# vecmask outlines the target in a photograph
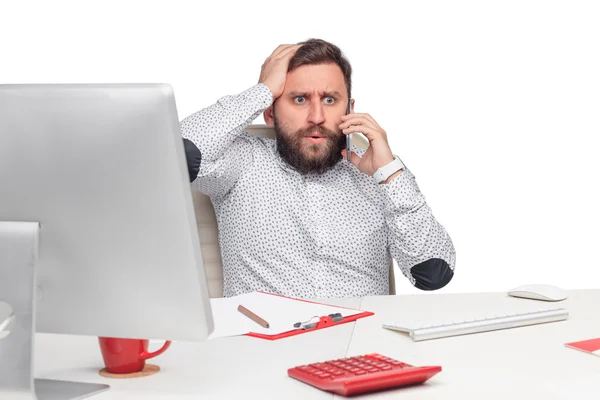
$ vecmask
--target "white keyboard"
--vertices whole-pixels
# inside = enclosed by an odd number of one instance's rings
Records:
[[[568,310],[561,308],[550,308],[552,309],[539,310],[522,313],[508,313],[461,321],[443,324],[437,324],[413,322],[393,323],[383,324],[383,328],[400,331],[408,333],[414,341],[419,341],[490,331],[531,325],[566,320],[568,317]]]

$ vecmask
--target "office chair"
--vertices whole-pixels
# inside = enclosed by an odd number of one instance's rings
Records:
[[[198,190],[192,189],[194,205],[204,265],[207,277],[209,291],[210,297],[223,297],[223,279],[222,262],[218,239],[218,228],[214,208],[209,197],[199,192]],[[266,125],[259,124],[247,126],[245,131],[255,136],[271,138],[275,139],[275,132],[273,128]],[[389,268],[389,295],[395,294],[395,282],[393,260]],[[353,135],[353,142],[357,147],[366,149],[368,146],[368,141],[359,135]]]

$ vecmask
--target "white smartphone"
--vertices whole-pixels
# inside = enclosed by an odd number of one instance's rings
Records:
[[[347,136],[346,134],[346,144],[347,156],[347,160],[350,161],[351,159],[351,148],[352,138],[352,134],[348,134]],[[346,115],[350,114],[351,110],[351,101],[349,98],[348,102]]]

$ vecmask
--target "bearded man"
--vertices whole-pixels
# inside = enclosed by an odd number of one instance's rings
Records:
[[[455,249],[447,231],[434,217],[412,174],[390,148],[386,133],[368,113],[354,113],[354,100],[351,96],[351,65],[338,47],[321,39],[311,39],[294,45],[282,45],[276,48],[262,66],[258,83],[238,94],[222,97],[216,103],[189,116],[181,122],[182,136],[191,149],[201,154],[201,164],[191,169],[198,174],[191,177],[193,187],[210,197],[216,212],[223,265],[225,297],[256,291],[264,291],[292,297],[317,299],[389,294],[389,267],[393,256],[404,276],[415,286],[423,290],[436,290],[445,286],[454,277]],[[262,113],[267,125],[274,127],[277,139],[255,137],[244,130]],[[370,142],[366,150],[352,147],[349,160],[346,148],[346,135],[361,133]]]

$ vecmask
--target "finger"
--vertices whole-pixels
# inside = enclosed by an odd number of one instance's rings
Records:
[[[371,122],[372,121],[367,118],[366,118],[365,114],[362,114],[353,113],[349,114],[343,115],[341,117],[342,123],[348,123],[349,121],[356,120],[367,121]]]
[[[279,45],[272,53],[270,57],[271,58],[275,58],[281,53],[292,46],[294,46],[295,45],[287,44],[281,44],[283,45]]]
[[[383,133],[379,130],[365,125],[359,126],[353,125],[349,127],[342,130],[343,135],[347,135],[353,133],[362,133],[370,141],[380,138],[383,138]]]
[[[341,123],[339,126],[340,129],[344,129],[349,127],[352,126],[366,126],[375,129],[379,128],[379,126],[375,124],[374,124],[369,120],[363,117],[355,117],[357,118],[352,118]]]
[[[375,120],[370,114],[363,114],[365,118],[371,122],[375,127],[381,128]]]
[[[351,151],[350,156],[350,160],[352,164],[358,168],[358,166],[360,163],[360,162],[362,159],[358,154],[353,151]],[[344,159],[347,159],[347,150],[345,149],[343,150],[342,151],[342,155]]]
[[[353,111],[352,113],[348,114],[342,116],[342,119],[346,119],[354,117],[362,117],[367,115],[369,114],[361,113],[357,113]]]
[[[352,112],[351,114],[347,114],[342,116],[342,118],[341,118],[343,122],[348,120],[348,119],[356,117],[357,118],[363,118],[369,121],[375,126],[380,128],[380,126],[379,125],[371,115],[366,113],[356,113]]]
[[[275,59],[281,60],[282,59],[290,59],[296,52],[300,46],[301,45],[293,45],[295,46],[285,49],[276,56],[275,55]]]

